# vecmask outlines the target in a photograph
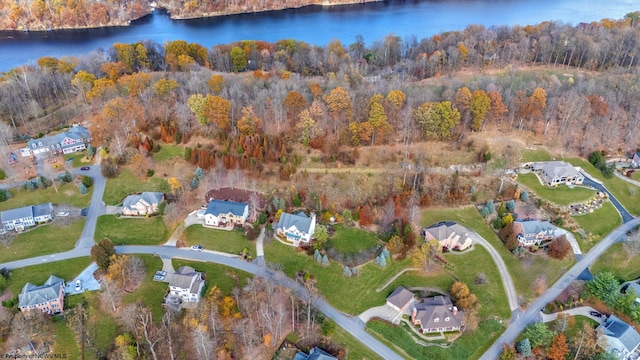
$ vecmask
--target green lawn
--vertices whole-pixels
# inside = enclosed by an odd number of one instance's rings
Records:
[[[618,278],[625,281],[628,281],[636,279],[640,277],[640,254],[637,254],[630,257],[624,248],[624,243],[614,243],[592,266],[590,271],[594,274],[605,271],[611,272]]]
[[[346,349],[346,355],[345,360],[383,360],[383,358],[378,355],[346,331],[341,326],[336,326],[336,330],[331,337],[333,341],[339,344]]]
[[[552,160],[552,158],[546,150],[540,149],[536,150],[525,150],[522,152],[521,159],[522,162],[535,162],[548,161]]]
[[[162,303],[164,297],[168,291],[168,284],[164,282],[153,281],[153,277],[156,271],[161,270],[163,265],[162,260],[158,257],[150,255],[141,255],[139,254],[134,256],[141,258],[144,261],[146,269],[146,274],[142,283],[133,293],[128,294],[123,297],[123,304],[132,304],[138,302],[142,302],[144,306],[150,309],[153,315],[154,322],[157,322],[161,320],[163,313]]]
[[[72,329],[68,326],[65,321],[60,321],[55,323],[55,344],[53,347],[52,352],[58,354],[65,354],[67,359],[81,359],[80,350],[76,339],[76,335]]]
[[[54,204],[69,204],[78,208],[83,208],[89,205],[91,198],[93,186],[87,194],[80,194],[77,186],[70,183],[58,186],[58,193],[53,186],[46,189],[39,189],[32,191],[28,191],[23,188],[15,188],[10,190],[12,198],[4,202],[0,202],[0,211],[31,205],[35,205],[50,202]]]
[[[15,295],[19,294],[26,283],[29,282],[36,285],[41,285],[47,280],[50,275],[54,275],[66,280],[71,280],[89,265],[93,261],[88,257],[83,257],[54,262],[48,262],[32,266],[12,270],[11,276],[9,280],[8,289]]]
[[[394,326],[381,321],[371,321],[366,326],[367,331],[380,339],[401,354],[405,354],[414,359],[478,359],[504,330],[500,324],[494,320],[481,321],[476,331],[466,333],[456,340],[453,345],[447,348],[443,348],[436,346],[425,347],[414,342],[412,336],[400,326]]]
[[[560,205],[568,205],[572,203],[580,203],[590,199],[595,195],[595,191],[593,190],[581,187],[576,187],[572,189],[567,186],[563,185],[553,188],[542,185],[535,174],[531,173],[523,174],[518,175],[518,181],[542,198]]]
[[[129,169],[122,169],[122,170],[118,177],[113,179],[108,179],[106,185],[103,200],[107,205],[119,205],[127,195],[144,191],[155,191],[167,193],[171,190],[166,180],[156,176],[146,179],[142,181],[133,175]]]
[[[570,320],[567,328],[563,334],[569,339],[575,337],[579,333],[582,328],[584,323],[589,323],[594,329],[598,324],[596,321],[584,316],[577,315],[572,317],[575,320]],[[551,321],[553,322],[546,323],[547,327],[551,330],[555,331],[555,321]]]
[[[636,181],[640,181],[640,170],[638,170],[634,171],[631,175],[631,179],[635,180]]]
[[[75,221],[66,226],[59,224],[49,224],[39,225],[34,229],[17,235],[15,239],[11,242],[10,246],[5,248],[0,248],[0,263],[43,255],[61,252],[73,249],[80,236],[84,226],[85,220],[82,218]]]
[[[207,228],[200,225],[193,225],[184,230],[184,240],[187,246],[196,245],[200,245],[207,250],[212,250],[235,254],[239,254],[247,248],[252,257],[255,257],[255,242],[246,239],[242,232],[235,230],[229,231]]]
[[[592,213],[572,217],[587,233],[591,233],[593,237],[591,241],[584,241],[580,244],[583,252],[586,252],[605,236],[619,226],[622,222],[621,218],[617,211],[611,202],[605,202],[601,208],[596,210]],[[586,248],[582,248],[583,244]]]
[[[562,276],[576,261],[573,257],[562,261],[551,259],[545,256],[533,256],[528,268],[525,269],[525,263],[520,259],[512,255],[506,248],[502,242],[480,215],[478,211],[472,206],[450,209],[430,209],[423,211],[421,224],[427,225],[446,220],[453,220],[475,231],[485,239],[493,246],[503,259],[514,281],[514,285],[518,294],[523,296],[529,300],[534,299],[534,294],[531,285],[540,273],[546,275],[547,283],[549,286]]]
[[[328,241],[326,245],[327,248],[333,248],[343,254],[353,254],[373,247],[378,244],[378,238],[374,233],[361,229],[353,227],[354,228],[348,228],[341,225],[335,225],[335,234]]]
[[[71,162],[71,167],[75,168],[83,166],[87,166],[91,164],[91,161],[83,161],[81,160],[87,156],[87,153],[85,149],[84,151],[68,154],[63,155],[64,160],[62,161],[65,162],[71,158],[74,158]]]
[[[171,145],[161,145],[160,151],[152,156],[155,162],[161,162],[177,158],[184,158],[185,149],[183,146]]]
[[[171,260],[176,271],[179,267],[187,265],[192,267],[197,271],[203,272],[205,275],[205,279],[208,285],[209,290],[216,286],[220,291],[223,296],[230,295],[234,287],[243,287],[247,284],[247,279],[252,277],[252,275],[239,270],[227,267],[223,265],[212,263],[191,261],[180,259]]]
[[[106,238],[110,239],[115,245],[158,245],[164,243],[168,237],[168,230],[163,221],[162,217],[158,216],[150,218],[119,218],[114,215],[103,215],[98,218],[96,226],[95,237],[96,241]]]

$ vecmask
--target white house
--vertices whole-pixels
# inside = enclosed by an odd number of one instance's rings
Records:
[[[210,200],[204,215],[205,225],[212,226],[223,226],[229,224],[243,225],[247,219],[249,214],[248,204],[221,200]]]
[[[638,345],[640,345],[640,334],[631,326],[618,318],[614,315],[611,315],[601,324],[596,328],[599,340],[599,344],[603,347],[607,346],[604,350],[613,355],[618,359],[623,360],[634,360],[638,358]]]
[[[21,155],[24,156],[43,154],[48,152],[54,155],[61,154],[68,154],[86,149],[86,144],[90,143],[91,139],[89,131],[83,126],[76,125],[71,127],[68,131],[51,136],[45,136],[41,138],[29,140],[25,149],[21,150]]]
[[[189,266],[181,266],[175,273],[171,275],[171,279],[169,283],[169,292],[168,297],[177,297],[183,302],[199,302],[204,282],[202,278],[202,273],[195,271],[195,269]]]
[[[316,224],[316,216],[313,212],[309,218],[303,213],[296,214],[282,213],[276,228],[276,235],[284,237],[289,241],[293,242],[294,246],[298,246],[300,242],[309,242],[313,236]]]
[[[556,186],[567,183],[568,184],[574,184],[578,185],[583,183],[584,177],[575,167],[568,163],[560,161],[549,161],[547,162],[539,162],[531,164],[531,169],[538,174],[543,182],[549,186]]]
[[[159,192],[142,192],[144,193],[130,195],[125,198],[123,202],[122,214],[132,216],[143,216],[149,214],[154,214],[158,212],[159,205],[165,198],[163,193]]]
[[[43,223],[51,220],[53,209],[51,203],[36,205],[7,210],[0,212],[0,220],[2,223],[4,230],[12,230],[21,231],[28,227],[36,225],[36,223]]]

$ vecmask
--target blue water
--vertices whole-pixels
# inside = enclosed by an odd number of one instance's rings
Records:
[[[323,45],[334,39],[339,39],[346,45],[353,43],[357,35],[362,35],[368,45],[392,33],[403,38],[414,35],[419,39],[445,31],[460,30],[471,24],[492,25],[534,24],[548,20],[575,24],[609,18],[620,19],[627,13],[640,10],[640,3],[636,0],[540,0],[536,1],[500,0],[427,0],[423,1],[391,0],[385,2],[328,7],[314,6],[299,9],[191,20],[171,20],[164,11],[158,11],[125,27],[82,30],[66,30],[42,32],[0,32],[0,72],[24,64],[32,64],[41,56],[79,56],[101,48],[106,50],[115,42],[129,43],[149,39],[159,42],[180,39],[208,46],[248,39],[274,41],[286,38],[292,38],[314,44]]]

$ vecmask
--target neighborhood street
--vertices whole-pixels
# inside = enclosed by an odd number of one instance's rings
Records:
[[[531,303],[528,307],[509,327],[498,339],[483,355],[480,359],[489,360],[493,360],[498,358],[502,351],[502,345],[513,343],[518,335],[530,324],[541,321],[540,310],[562,293],[562,291],[586,269],[594,263],[613,243],[625,239],[627,232],[640,224],[640,217],[623,224],[609,234],[595,246],[551,287],[541,296]]]

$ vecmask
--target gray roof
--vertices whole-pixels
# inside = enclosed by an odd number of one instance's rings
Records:
[[[626,348],[630,353],[640,342],[640,334],[631,326],[618,318],[613,314],[606,319],[606,321],[599,325],[596,330],[601,330],[602,333],[613,338],[617,338]]]
[[[143,200],[150,205],[159,204],[164,194],[160,192],[144,192],[140,194],[133,194],[126,197],[123,202],[123,207],[131,209],[141,200]]]
[[[629,283],[629,285],[627,289],[627,293],[629,290],[633,290],[636,295],[636,297],[640,297],[640,283],[639,285],[636,281]]]
[[[64,280],[55,276],[51,275],[45,283],[41,286],[37,286],[30,283],[26,283],[19,295],[19,307],[32,306],[45,303],[52,299],[57,299],[59,295],[61,288],[64,289]]]
[[[315,347],[310,350],[310,351],[309,355],[307,355],[301,351],[296,354],[294,358],[294,360],[337,360],[337,358],[329,354],[321,349],[319,348]]]
[[[445,296],[435,296],[437,297],[426,298],[420,303],[416,304],[415,308],[416,312],[416,319],[420,320],[421,326],[424,329],[435,328],[458,327],[462,327],[464,320],[464,312],[460,310],[455,310],[456,314],[454,316],[454,307],[449,297]]]
[[[51,136],[47,135],[41,138],[37,139],[30,139],[28,142],[28,147],[32,149],[35,142],[36,147],[46,147],[51,148],[52,145],[60,144],[66,137],[71,138],[75,140],[81,140],[90,139],[90,133],[85,127],[81,126],[72,126],[68,131],[59,133]],[[68,146],[61,146],[61,149],[68,147]],[[41,141],[42,145],[38,145]],[[75,144],[69,146],[77,146]]]
[[[387,298],[386,300],[393,305],[399,308],[403,308],[410,300],[414,298],[414,293],[399,285]]]
[[[211,214],[217,216],[220,214],[226,214],[230,213],[236,216],[242,216],[247,205],[246,203],[240,203],[228,201],[220,200],[210,200],[204,215]]]
[[[568,163],[561,161],[550,161],[546,162],[533,163],[532,168],[535,170],[541,170],[551,178],[551,179],[565,177],[573,177],[577,176],[582,177],[582,176],[575,167]]]
[[[19,208],[11,209],[0,212],[0,221],[4,222],[9,221],[17,220],[17,219],[33,217],[33,206],[26,206]]]
[[[304,213],[300,214],[292,214],[283,212],[281,215],[278,223],[276,229],[288,229],[294,225],[300,232],[309,233],[312,221],[311,218],[307,217]]]
[[[169,284],[170,286],[177,287],[185,289],[190,289],[190,292],[195,293],[199,287],[199,283],[202,282],[201,277],[201,273],[195,271],[195,269],[189,266],[182,266],[172,275]]]
[[[452,221],[447,222],[443,222],[432,225],[423,229],[425,235],[428,233],[434,238],[438,240],[443,240],[448,238],[454,233],[462,236],[467,234],[468,230],[464,227]]]
[[[33,208],[33,217],[45,216],[46,215],[51,215],[52,211],[53,211],[52,204],[50,203],[46,203],[44,204],[34,205]]]
[[[555,235],[556,231],[556,227],[553,226],[549,221],[529,220],[516,220],[516,222],[520,223],[526,235],[527,234],[538,234],[542,232],[546,235],[551,236]]]

